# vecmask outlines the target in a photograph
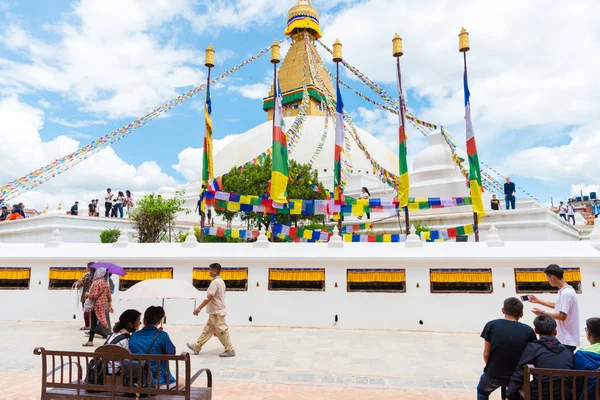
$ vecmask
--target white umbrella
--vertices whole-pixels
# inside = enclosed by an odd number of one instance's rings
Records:
[[[125,300],[158,299],[162,299],[164,304],[164,299],[196,299],[202,297],[203,293],[196,289],[193,285],[186,281],[174,279],[150,279],[139,282],[132,286],[120,296],[119,300]]]
[[[164,309],[164,299],[194,299],[194,310],[196,307],[196,299],[202,297],[204,294],[187,281],[174,279],[150,279],[139,282],[132,286],[120,296],[119,301],[138,300],[143,300],[162,299],[162,306]],[[166,324],[166,315],[163,321]]]

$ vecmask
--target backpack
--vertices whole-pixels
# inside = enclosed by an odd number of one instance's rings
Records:
[[[87,370],[86,383],[96,385],[102,385],[104,384],[103,380],[105,373],[106,364],[102,358],[93,359],[88,363]],[[130,337],[130,334],[121,334],[116,337],[109,343],[108,338],[104,345],[110,344],[114,345],[118,343],[122,340]],[[108,371],[106,371],[106,375],[108,375]]]

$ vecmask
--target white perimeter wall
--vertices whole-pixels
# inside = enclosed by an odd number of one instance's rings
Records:
[[[247,267],[249,271],[248,292],[227,292],[228,322],[233,325],[291,326],[418,330],[449,332],[479,332],[487,320],[500,317],[503,299],[515,295],[514,268],[539,268],[555,262],[564,267],[581,267],[583,293],[579,297],[582,330],[586,318],[600,315],[600,251],[592,246],[599,244],[587,242],[507,242],[504,247],[490,247],[485,243],[426,243],[420,248],[408,248],[398,243],[346,243],[343,248],[332,248],[325,244],[269,244],[269,248],[258,248],[251,244],[200,244],[191,248],[176,244],[130,244],[125,247],[99,244],[62,244],[57,247],[48,247],[42,244],[0,244],[0,267],[31,267],[31,284],[29,290],[0,290],[0,306],[3,320],[74,320],[82,320],[80,305],[70,290],[48,290],[48,267],[82,267],[89,261],[110,261],[126,267],[174,267],[174,278],[192,282],[192,268],[205,267],[212,262],[219,262],[225,267]],[[493,273],[493,294],[430,294],[429,268],[491,268]],[[346,272],[347,268],[402,268],[406,269],[407,293],[350,293],[346,291]],[[269,268],[326,268],[326,288],[325,292],[303,291],[268,291],[268,272]],[[171,324],[204,324],[205,316],[199,318],[192,315],[194,302],[190,300],[166,300],[167,321]],[[126,308],[137,308],[141,311],[153,303],[159,305],[160,301],[119,302],[120,293],[115,292],[115,319]],[[526,304],[524,323],[532,323],[531,304]],[[557,295],[547,293],[543,298],[551,300]],[[333,323],[336,314],[340,322]]]

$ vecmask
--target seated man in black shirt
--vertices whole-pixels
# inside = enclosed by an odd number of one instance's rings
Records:
[[[557,330],[556,320],[547,314],[540,314],[535,318],[534,323],[535,331],[539,335],[539,339],[527,345],[519,361],[519,365],[511,379],[507,391],[507,398],[511,400],[519,400],[522,398],[520,391],[524,382],[524,366],[531,364],[536,368],[557,369],[574,369],[574,355],[556,338]],[[561,387],[562,385],[560,376],[555,376],[543,375],[541,385],[542,388],[541,399],[550,399],[550,379],[553,379],[553,387],[552,399],[568,399],[572,398],[572,379],[569,377],[564,378],[565,397],[561,397]],[[538,377],[536,374],[531,381],[530,385],[531,399],[536,399],[539,397],[538,392]]]
[[[517,366],[522,353],[528,343],[537,339],[532,328],[517,321],[523,316],[523,304],[519,299],[512,297],[505,299],[502,311],[504,318],[488,322],[482,332],[481,337],[485,340],[484,345],[483,357],[486,365],[477,388],[477,400],[484,400],[489,399],[490,394],[499,387],[506,387]]]
[[[73,206],[72,206],[70,211],[71,213],[71,215],[77,216],[78,214],[78,203],[77,200]]]
[[[92,200],[90,204],[88,206],[88,215],[91,216],[95,216],[96,214],[96,205],[94,200]]]
[[[496,194],[494,194],[492,195],[491,204],[491,209],[494,210],[499,210],[499,208],[500,200],[498,199],[497,198]]]

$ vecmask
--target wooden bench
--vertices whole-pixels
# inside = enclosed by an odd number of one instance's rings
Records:
[[[526,365],[524,369],[524,379],[523,392],[525,400],[533,400],[542,399],[541,395],[542,389],[547,389],[549,393],[549,397],[543,397],[544,400],[571,400],[580,399],[580,393],[577,393],[577,380],[583,380],[583,388],[585,388],[582,399],[589,400],[593,399],[592,394],[595,394],[595,399],[600,400],[600,369],[593,371],[569,370],[536,368],[532,365]],[[537,378],[537,386],[538,396],[532,398],[531,391],[533,385],[531,381],[533,377]],[[560,385],[561,389],[561,397],[553,396],[554,384]],[[596,378],[595,385],[591,393],[587,391],[590,378]],[[547,384],[542,384],[542,380],[543,376],[552,378]],[[545,385],[550,387],[544,388]],[[560,383],[557,382],[560,378]]]
[[[178,399],[193,400],[212,400],[212,375],[209,369],[201,369],[191,376],[191,363],[189,353],[177,355],[132,354],[127,350],[115,345],[105,345],[98,348],[94,353],[46,350],[42,347],[34,348],[34,355],[42,355],[42,373],[41,400],[69,399],[86,400],[131,398],[138,394],[151,396],[156,400]],[[167,375],[174,373],[176,382],[156,387],[133,387],[124,385],[124,379],[122,372],[115,375],[108,374],[108,363],[118,363],[122,366],[127,362],[137,366],[137,371],[133,368],[129,368],[128,382],[132,382],[134,378],[143,376],[142,369],[143,360],[147,363],[156,361],[158,372],[163,364],[167,366]],[[89,363],[94,359],[96,364],[101,359],[105,366],[102,375],[102,384],[93,384],[85,381]],[[192,387],[193,382],[203,373],[207,374],[207,387]]]

